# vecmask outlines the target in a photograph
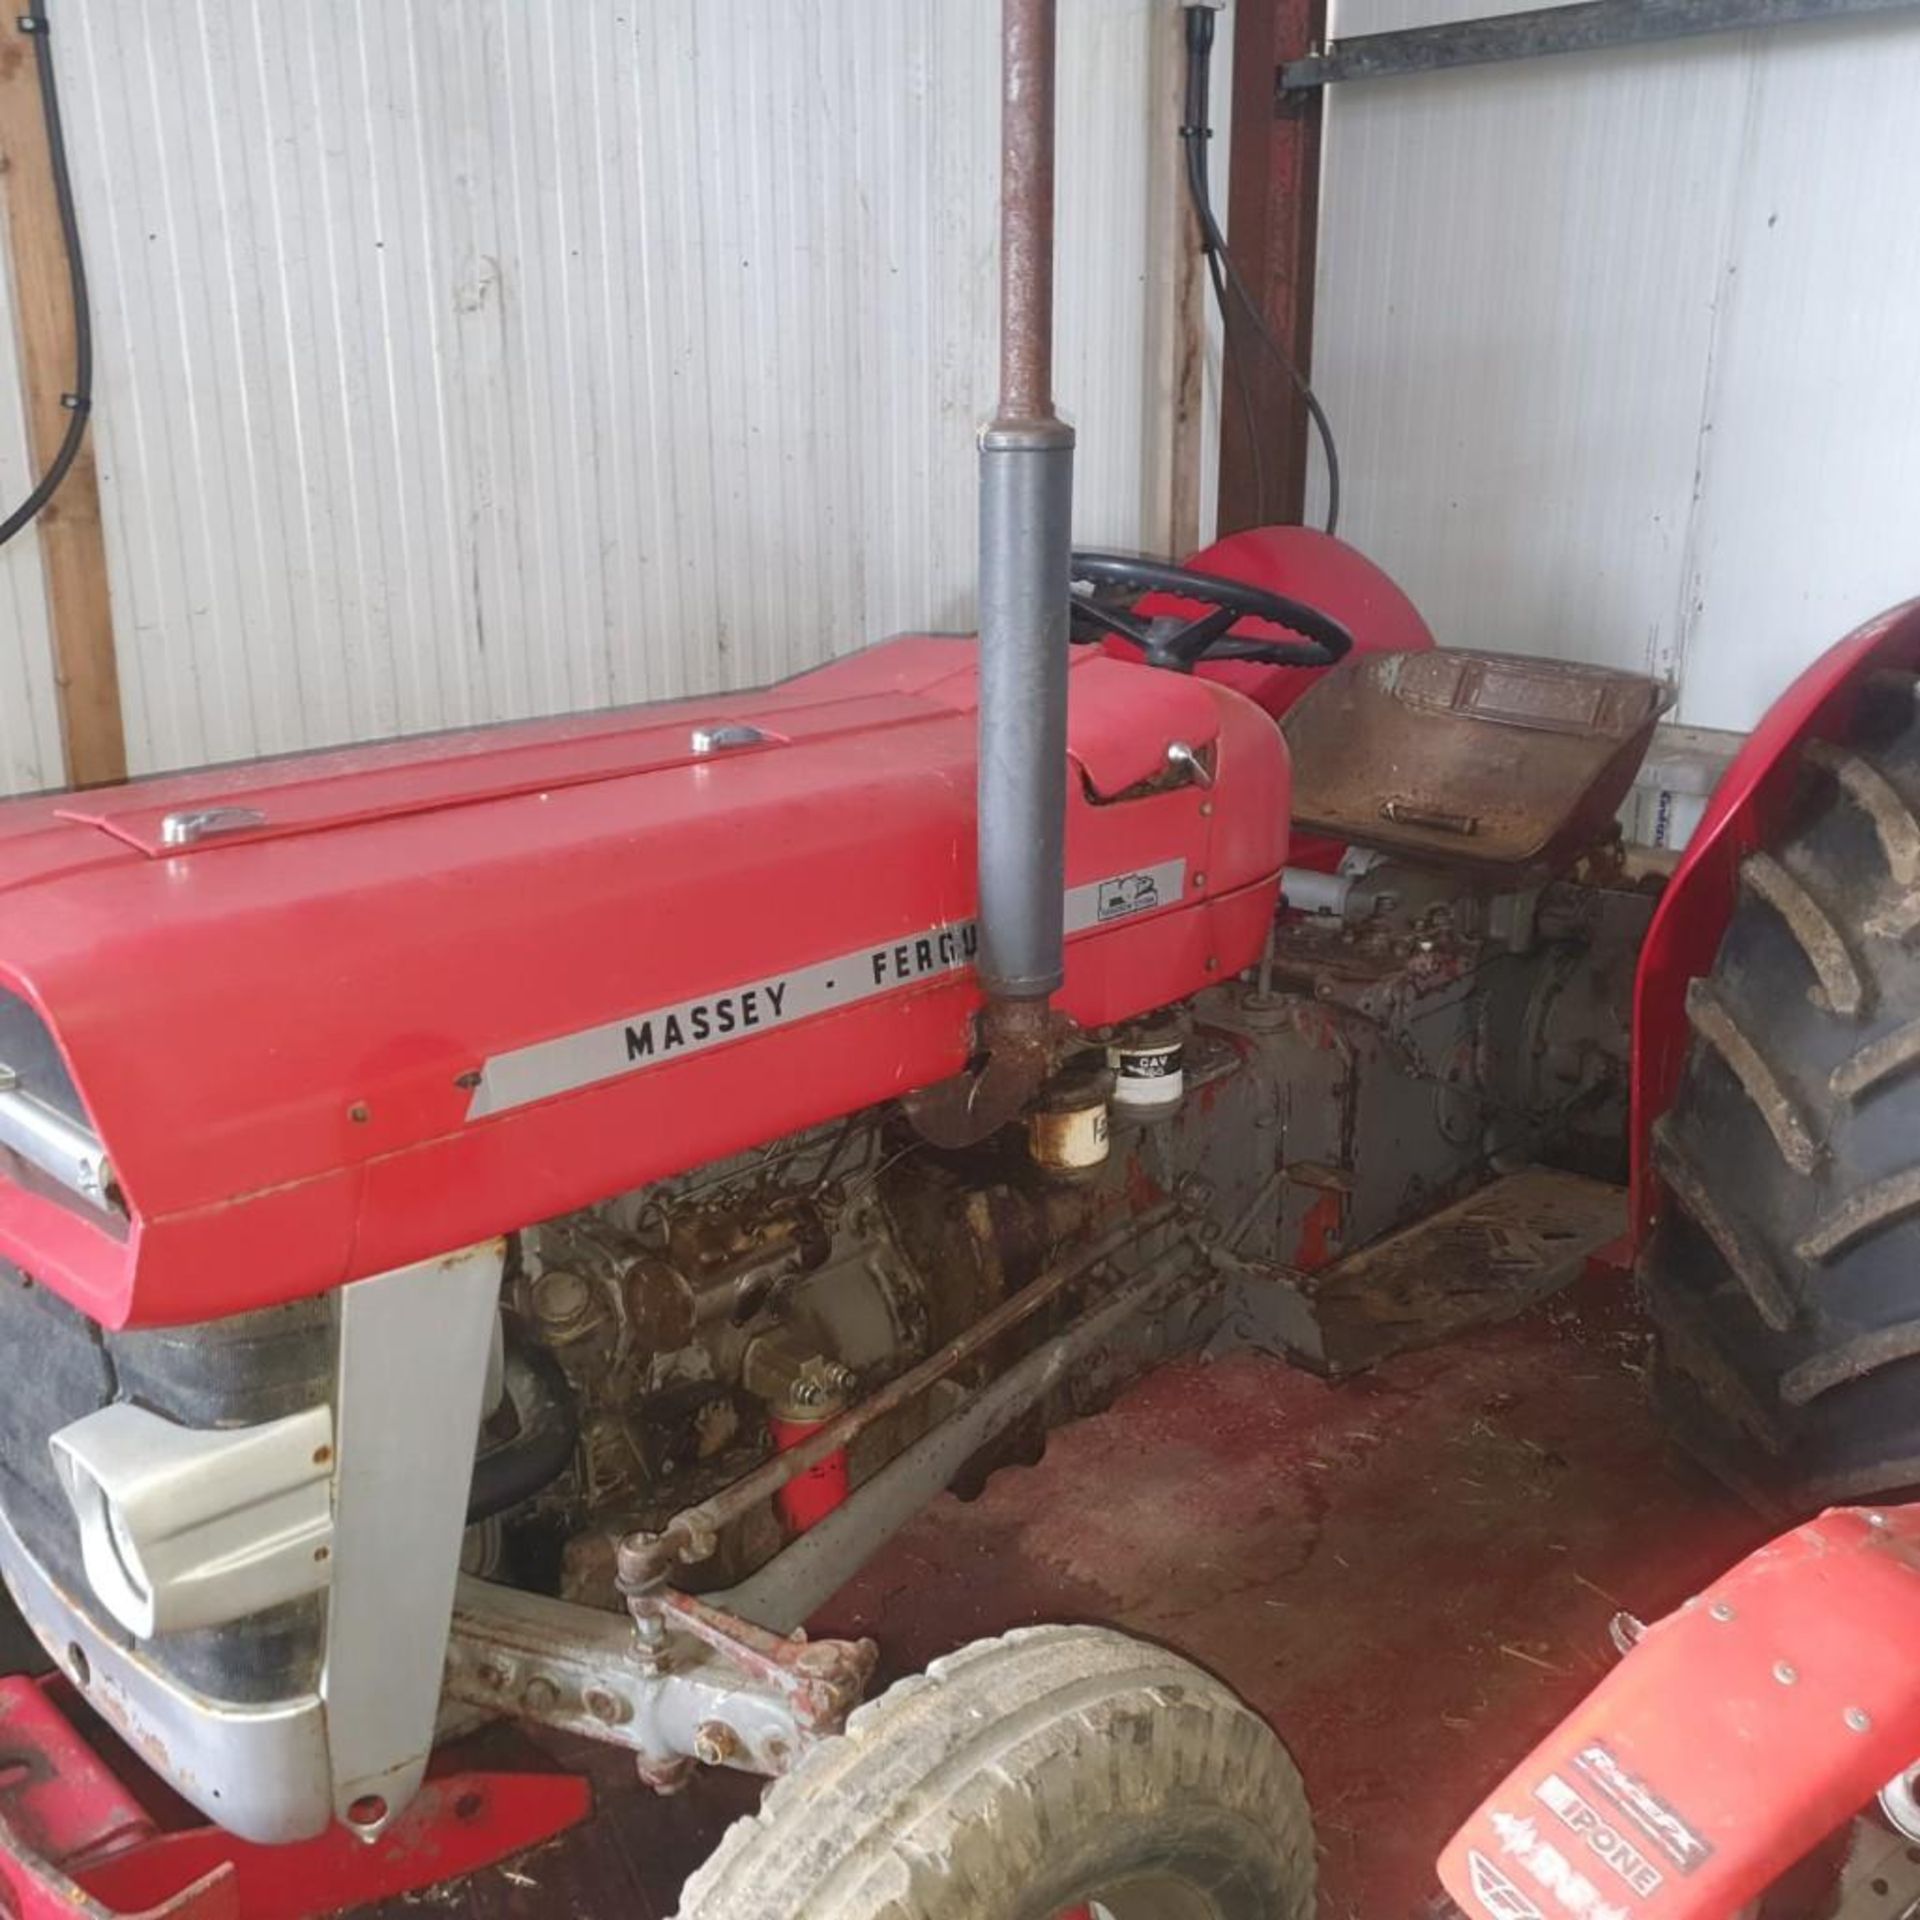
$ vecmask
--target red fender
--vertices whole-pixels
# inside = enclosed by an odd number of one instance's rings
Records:
[[[1594,1692],[1481,1806],[1440,1856],[1440,1879],[1473,1920],[1726,1920],[1831,1836],[1920,1753],[1920,1505],[1871,1512],[1837,1508],[1772,1542],[1651,1629]]]
[[[1775,835],[1793,796],[1798,748],[1811,737],[1834,738],[1847,734],[1864,681],[1877,669],[1920,668],[1920,598],[1896,607],[1857,629],[1821,656],[1774,702],[1722,777],[1652,920],[1639,960],[1635,989],[1632,1074],[1632,1212],[1636,1250],[1657,1219],[1659,1194],[1649,1166],[1650,1129],[1672,1103],[1689,1041],[1684,1005],[1687,982],[1710,971],[1736,900],[1739,864],[1746,854]]]
[[[1354,547],[1314,528],[1284,525],[1248,529],[1225,536],[1188,557],[1185,566],[1280,593],[1332,615],[1353,634],[1357,651],[1424,651],[1435,647],[1434,637],[1411,600],[1384,570]],[[1278,718],[1308,691],[1325,669],[1275,666],[1226,661],[1201,666],[1196,676],[1233,688]],[[1165,593],[1143,596],[1137,611],[1147,616],[1201,614],[1207,610],[1202,604]],[[1269,622],[1248,618],[1235,625],[1236,638],[1290,640],[1299,637]],[[1111,635],[1103,649],[1117,657],[1138,660],[1139,649]]]
[[[1411,599],[1383,569],[1356,548],[1312,527],[1284,525],[1253,528],[1227,535],[1188,557],[1186,566],[1280,593],[1332,615],[1353,635],[1357,652],[1427,651],[1435,648],[1434,636]],[[1328,669],[1224,661],[1201,665],[1194,676],[1230,687],[1280,720]],[[1333,871],[1346,850],[1344,841],[1305,835],[1292,842],[1288,861],[1295,866]],[[1197,615],[1207,610],[1202,604],[1165,593],[1143,596],[1137,610],[1146,616]],[[1236,638],[1287,640],[1299,637],[1272,623],[1248,617],[1232,629]],[[1130,643],[1110,635],[1103,649],[1119,658],[1138,660],[1140,651]]]

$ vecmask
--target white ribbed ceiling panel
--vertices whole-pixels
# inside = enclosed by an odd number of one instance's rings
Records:
[[[36,539],[28,532],[0,547],[0,795],[62,783],[63,769],[43,577]],[[0,514],[7,512],[28,492],[34,478],[28,453],[8,267],[4,248],[0,248]]]
[[[902,628],[967,624],[974,562],[973,429],[993,398],[998,7],[979,0],[352,0],[338,7],[91,0],[62,6],[58,47],[100,336],[99,455],[132,760],[146,769],[764,680]],[[1164,405],[1148,313],[1171,264],[1150,258],[1152,112],[1178,35],[1162,0],[1063,0],[1059,396],[1082,430],[1077,531],[1089,541],[1162,543],[1166,510],[1146,495]]]
[[[1920,20],[1894,16],[1335,87],[1329,106],[1315,347],[1316,375],[1342,437],[1347,534],[1399,575],[1445,640],[1584,658],[1666,674],[1682,683],[1680,718],[1700,725],[1746,728],[1799,667],[1857,621],[1920,587],[1920,363],[1911,350],[1912,315],[1920,303],[1920,234],[1910,204],[1920,165]],[[1351,33],[1503,9],[1474,0],[1339,0],[1337,30]]]

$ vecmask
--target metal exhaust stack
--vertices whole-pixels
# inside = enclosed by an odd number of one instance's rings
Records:
[[[903,1107],[922,1137],[946,1149],[971,1145],[1018,1115],[1036,1094],[1052,1064],[1054,1029],[1049,1000],[1063,979],[1064,834],[1073,431],[1055,416],[1051,391],[1056,0],[1003,0],[1000,373],[996,415],[980,434],[979,675],[977,809],[979,951],[975,970],[986,995],[976,1068],[906,1097]]]
[[[1064,828],[1073,430],[1054,415],[1052,378],[1056,0],[1003,0],[1000,367],[997,412],[980,436],[978,862],[980,948],[977,971],[988,996],[984,1038],[989,1052],[1008,1065],[1022,1054],[1045,1056],[1049,998],[1063,979]]]

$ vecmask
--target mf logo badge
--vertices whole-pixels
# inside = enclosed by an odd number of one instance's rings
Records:
[[[1148,871],[1118,876],[1100,883],[1096,919],[1101,922],[1151,910],[1163,904],[1156,872]]]
[[[1474,1893],[1485,1912],[1496,1920],[1545,1920],[1539,1908],[1497,1867],[1478,1851],[1470,1849],[1468,1853],[1469,1870]]]

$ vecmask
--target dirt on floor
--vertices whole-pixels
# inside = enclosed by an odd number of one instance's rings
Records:
[[[1313,1798],[1322,1852],[1322,1920],[1410,1920],[1435,1889],[1430,1864],[1455,1823],[1609,1666],[1608,1620],[1618,1611],[1658,1617],[1771,1531],[1667,1446],[1646,1401],[1644,1337],[1613,1280],[1547,1304],[1521,1320],[1334,1385],[1250,1353],[1173,1365],[1144,1380],[1105,1412],[1054,1434],[1040,1465],[998,1473],[976,1501],[941,1500],[821,1613],[817,1630],[873,1635],[883,1647],[883,1681],[977,1637],[1042,1620],[1097,1621],[1157,1639],[1213,1669],[1265,1715],[1295,1751]],[[589,1754],[601,1816],[536,1857],[427,1898],[439,1910],[483,1916],[670,1916],[682,1881],[731,1818],[755,1803],[753,1782],[710,1775],[670,1802],[643,1793],[618,1755]]]

